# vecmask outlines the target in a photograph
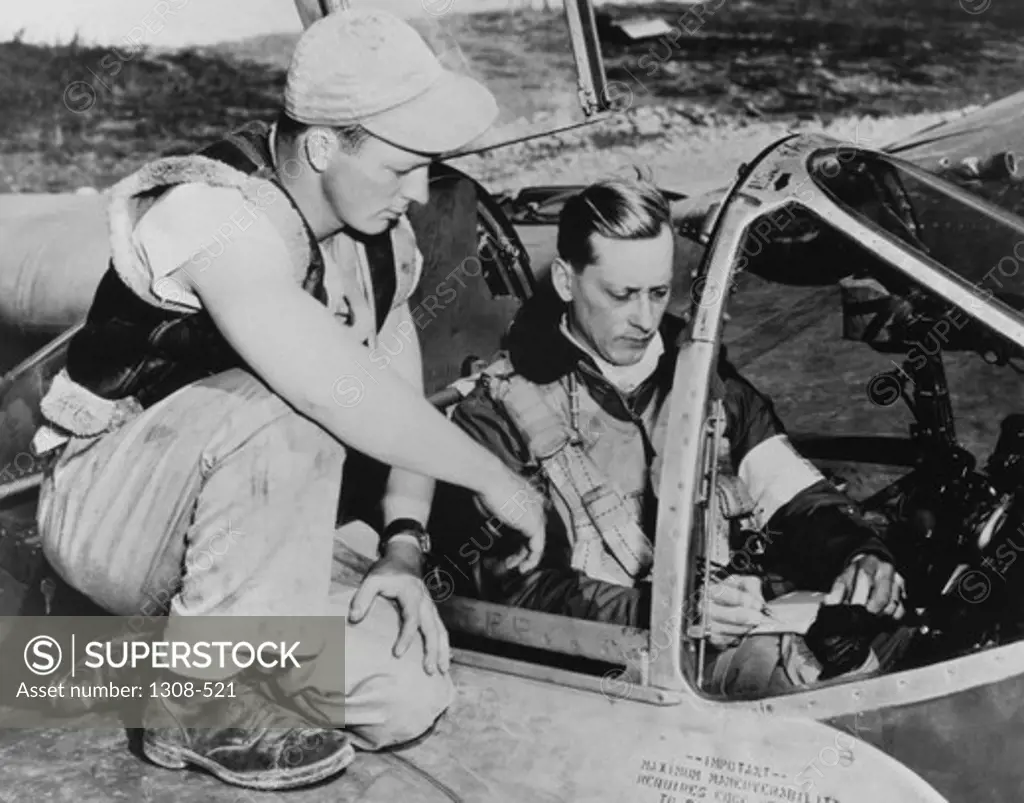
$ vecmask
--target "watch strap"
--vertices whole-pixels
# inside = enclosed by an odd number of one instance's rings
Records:
[[[394,537],[400,535],[410,535],[415,537],[421,550],[425,554],[430,551],[430,538],[424,525],[415,519],[409,518],[398,518],[389,523],[385,528],[381,536],[381,552],[385,549],[388,542]]]

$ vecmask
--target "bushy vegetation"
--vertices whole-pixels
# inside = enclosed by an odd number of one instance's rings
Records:
[[[79,46],[78,42],[53,48],[13,42],[0,45],[0,144],[0,189],[29,191],[60,190],[88,184],[105,186],[150,158],[169,151],[190,150],[216,137],[226,127],[275,114],[285,72],[263,64],[257,67],[213,54],[190,51],[159,53]]]

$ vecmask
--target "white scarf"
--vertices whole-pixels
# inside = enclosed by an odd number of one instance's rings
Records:
[[[568,329],[567,316],[563,314],[559,327],[562,334],[571,342],[593,358],[601,372],[610,383],[623,393],[630,393],[653,374],[664,351],[664,346],[660,331],[655,334],[640,360],[633,364],[625,366],[617,366],[603,359],[589,347],[574,336]]]

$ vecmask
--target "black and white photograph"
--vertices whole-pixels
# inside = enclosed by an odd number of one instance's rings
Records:
[[[1012,0],[5,0],[0,7],[0,803],[1022,803],[1024,795],[1024,541],[1024,3]]]

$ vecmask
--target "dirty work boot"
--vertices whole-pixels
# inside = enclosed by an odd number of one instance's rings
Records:
[[[168,769],[184,769],[190,764],[206,770],[224,782],[246,788],[268,791],[292,789],[320,782],[344,770],[354,758],[354,750],[343,730],[294,726],[298,717],[262,694],[251,684],[236,676],[233,680],[235,698],[206,700],[158,697],[150,700],[143,715],[143,752],[153,763]]]

